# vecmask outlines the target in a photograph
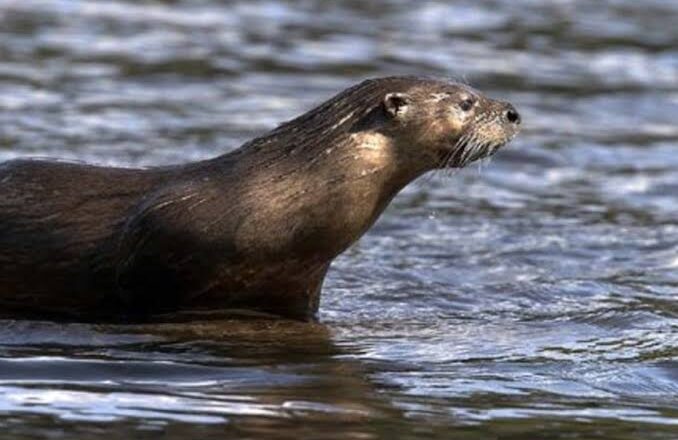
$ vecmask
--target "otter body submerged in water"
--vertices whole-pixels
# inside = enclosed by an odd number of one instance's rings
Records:
[[[371,226],[399,189],[428,170],[446,167],[461,167],[477,159],[491,155],[517,133],[520,117],[510,104],[486,98],[474,90],[456,83],[409,77],[393,77],[366,81],[345,91],[320,106],[225,155],[192,164],[146,169],[126,169],[34,160],[17,160],[0,165],[0,311],[15,316],[42,314],[88,320],[129,317],[184,310],[239,309],[256,310],[299,319],[308,319],[316,314],[322,282],[331,261],[355,241]]]

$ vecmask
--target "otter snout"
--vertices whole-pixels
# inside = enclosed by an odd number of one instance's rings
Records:
[[[519,125],[520,125],[521,121],[521,119],[520,115],[517,111],[512,105],[507,103],[506,105],[506,109],[503,114],[507,121],[512,124]]]

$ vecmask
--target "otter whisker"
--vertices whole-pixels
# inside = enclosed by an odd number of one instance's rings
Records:
[[[467,136],[466,134],[459,137],[447,155],[443,165],[441,169],[443,169],[447,177],[450,177],[456,173],[456,169],[452,166],[455,157],[459,150],[464,148]]]
[[[474,153],[479,147],[479,140],[476,133],[469,141],[466,148],[460,158],[460,167],[464,167],[470,162],[472,157]]]
[[[468,133],[463,136],[460,139],[459,145],[455,148],[454,153],[451,159],[453,159],[455,164],[459,167],[463,166],[461,162],[462,162],[462,158],[465,153],[465,151],[473,141],[473,136],[470,136],[470,137]]]
[[[454,158],[454,164],[457,169],[463,167],[463,158],[469,148],[472,148],[474,141],[475,135],[472,133],[465,133],[460,140],[459,144],[455,152]]]
[[[441,166],[447,169],[451,164],[454,157],[463,146],[466,141],[466,135],[462,135],[464,136],[459,137],[455,143],[450,149],[450,150],[445,156],[445,158]]]

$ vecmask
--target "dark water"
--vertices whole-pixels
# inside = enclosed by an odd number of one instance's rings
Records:
[[[677,439],[678,431],[678,3],[674,1],[349,1],[79,1],[0,0],[0,160],[29,155],[76,158],[104,164],[143,165],[188,161],[219,154],[301,112],[364,77],[408,73],[449,76],[466,81],[494,97],[511,100],[522,113],[525,132],[480,171],[478,165],[451,176],[426,177],[407,188],[368,235],[336,262],[325,285],[320,324],[277,322],[228,322],[142,326],[101,326],[2,321],[0,325],[0,426],[3,438],[275,438],[608,439]]]

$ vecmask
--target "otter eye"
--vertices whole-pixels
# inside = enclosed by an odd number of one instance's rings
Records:
[[[461,109],[462,110],[466,112],[467,111],[471,110],[474,104],[474,102],[472,99],[468,98],[468,99],[463,100],[459,105]]]

